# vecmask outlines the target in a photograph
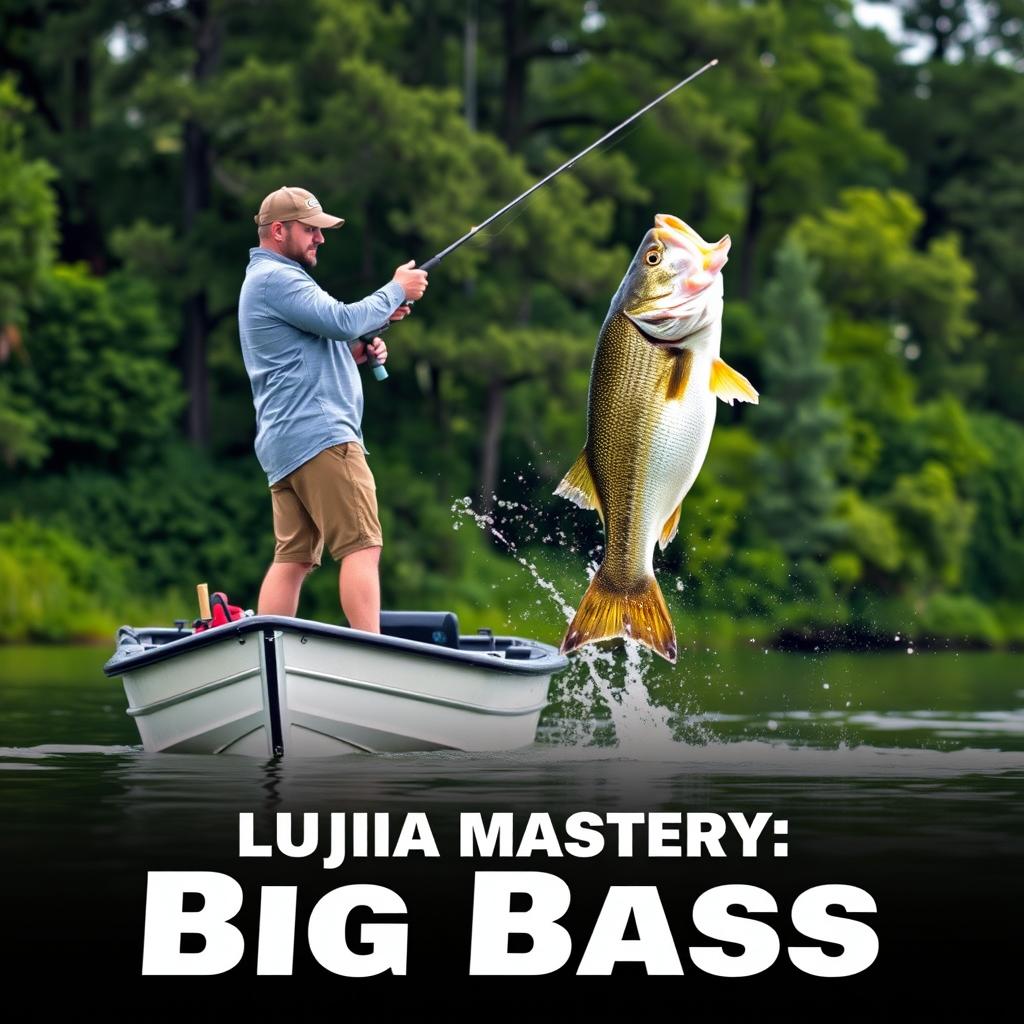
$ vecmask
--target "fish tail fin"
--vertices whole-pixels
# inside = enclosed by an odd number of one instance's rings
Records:
[[[594,576],[562,641],[561,652],[567,653],[587,644],[606,639],[625,637],[647,645],[671,663],[676,662],[677,648],[675,631],[661,589],[652,575],[635,588],[625,592],[610,585],[602,566]]]

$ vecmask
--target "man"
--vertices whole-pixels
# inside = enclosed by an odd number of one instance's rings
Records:
[[[303,579],[319,563],[324,545],[339,564],[340,603],[351,627],[379,633],[380,597],[378,565],[382,542],[373,477],[366,462],[361,430],[363,399],[358,366],[371,354],[384,363],[388,351],[379,336],[368,345],[357,340],[390,319],[399,320],[409,312],[408,302],[423,297],[428,276],[411,261],[397,268],[391,282],[358,303],[342,304],[321,289],[306,270],[316,265],[317,248],[324,242],[323,230],[342,226],[342,219],[325,213],[316,198],[304,188],[284,187],[266,196],[256,217],[260,245],[252,249],[239,301],[239,328],[243,357],[252,387],[257,422],[256,453],[270,484],[276,545],[274,559],[263,582],[258,601],[258,614],[296,615]]]

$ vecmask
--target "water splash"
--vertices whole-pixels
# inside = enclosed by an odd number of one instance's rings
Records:
[[[568,670],[557,681],[557,701],[573,715],[559,720],[548,729],[547,739],[567,745],[607,745],[614,742],[621,753],[650,755],[652,748],[675,744],[675,731],[672,712],[651,702],[648,686],[654,656],[646,647],[626,638],[619,650],[588,645],[573,653]],[[496,541],[530,576],[542,599],[547,599],[568,626],[577,611],[550,580],[543,577],[536,563],[524,556],[510,535],[511,527],[535,541],[574,553],[579,549],[560,528],[538,537],[541,528],[526,504],[493,498],[493,512],[477,512],[469,496],[456,500],[451,507],[456,530],[469,521]],[[587,575],[591,580],[598,569],[601,545],[588,551]]]

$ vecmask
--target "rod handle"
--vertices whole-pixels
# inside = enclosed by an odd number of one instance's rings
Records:
[[[385,367],[367,350],[366,361],[367,365],[371,369],[376,380],[380,381],[384,381],[388,379],[389,375]],[[390,327],[390,321],[385,323],[382,327],[361,337],[359,341],[365,344],[369,344],[376,337],[385,331]],[[411,306],[413,302],[409,301],[402,304]]]
[[[367,353],[367,365],[372,369],[374,377],[380,382],[388,379],[388,372],[376,359],[372,354]],[[361,337],[360,341],[366,344],[370,343],[374,338],[390,327],[390,320],[379,329]],[[434,256],[416,269],[428,271],[441,262],[439,256]],[[410,307],[410,314],[416,300],[407,299],[401,304]]]

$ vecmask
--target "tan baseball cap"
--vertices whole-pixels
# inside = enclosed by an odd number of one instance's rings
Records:
[[[294,221],[321,228],[341,227],[344,223],[343,219],[323,212],[321,205],[312,193],[300,187],[282,187],[265,197],[254,220],[258,226],[268,225],[275,221],[285,222]]]

